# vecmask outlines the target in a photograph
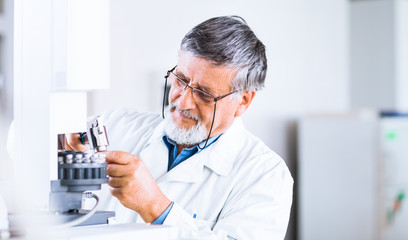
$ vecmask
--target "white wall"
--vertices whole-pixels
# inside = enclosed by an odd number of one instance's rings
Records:
[[[0,195],[6,203],[6,204],[9,209],[13,206],[13,202],[10,196],[13,187],[11,183],[12,171],[9,170],[13,167],[13,165],[8,156],[6,149],[6,143],[8,131],[13,115],[13,0],[2,0],[0,4],[2,4],[0,14],[0,76],[0,94]]]
[[[264,132],[262,128],[252,126],[253,122],[261,121],[266,124],[271,119],[296,119],[299,115],[313,111],[339,111],[348,109],[349,103],[348,86],[348,4],[346,0],[330,1],[323,0],[271,1],[266,0],[244,1],[208,1],[191,4],[191,1],[156,1],[140,3],[132,0],[119,0],[111,2],[112,32],[111,44],[112,50],[112,74],[111,89],[89,94],[90,114],[99,113],[107,109],[123,106],[129,106],[144,111],[159,111],[161,107],[163,78],[166,71],[175,65],[180,41],[186,32],[202,21],[214,16],[235,14],[244,17],[255,32],[267,47],[269,66],[265,89],[259,93],[245,117],[248,127],[259,133]],[[269,137],[264,133],[265,140],[277,139],[280,143],[281,136]],[[284,146],[279,146],[281,154],[285,155]]]
[[[395,14],[396,41],[396,52],[397,50],[396,59],[396,66],[397,98],[397,108],[408,112],[408,70],[407,66],[408,62],[408,1],[404,0],[400,0],[396,2],[395,8],[396,14]]]
[[[372,108],[386,110],[408,111],[408,71],[407,67],[408,61],[408,0],[376,1],[372,0],[370,1],[353,1],[350,8],[351,56],[350,68],[351,78],[351,106],[354,108]]]
[[[111,90],[99,91],[89,94],[89,108],[90,114],[102,112],[107,109],[123,106],[133,107],[142,111],[160,111],[162,98],[163,77],[167,70],[176,64],[179,45],[184,34],[197,24],[213,16],[226,15],[239,15],[245,18],[250,26],[267,47],[269,69],[266,82],[266,88],[258,94],[249,110],[244,116],[247,127],[286,160],[294,175],[296,168],[296,120],[306,112],[341,111],[349,108],[348,35],[348,0],[331,1],[323,0],[284,0],[220,1],[215,0],[203,1],[148,1],[116,0],[111,2],[112,11],[111,40],[112,55]],[[293,239],[295,225],[292,221],[287,239]]]
[[[6,179],[11,176],[7,170],[11,165],[6,154],[6,142],[8,130],[13,114],[13,94],[12,96],[13,88],[13,44],[13,1],[9,0],[2,1],[2,12],[0,12],[0,79],[0,103],[0,180]]]
[[[389,108],[395,105],[394,95],[396,97],[394,77],[394,52],[395,46],[394,42],[395,38],[393,25],[394,23],[393,16],[394,14],[392,1],[356,1],[351,4],[350,11],[351,31],[350,35],[351,59],[350,66],[351,80],[351,106],[358,108],[370,107],[383,108]],[[367,92],[367,85],[371,88]]]

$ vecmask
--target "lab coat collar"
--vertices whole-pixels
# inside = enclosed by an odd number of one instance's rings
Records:
[[[238,152],[243,146],[243,136],[245,129],[242,121],[240,118],[236,118],[231,126],[217,141],[207,148],[202,151],[201,153],[204,160],[204,165],[212,170],[218,174],[223,176],[227,176],[233,167],[234,161],[237,157]]]
[[[149,158],[150,163],[146,163],[158,183],[170,181],[193,182],[201,182],[204,166],[210,169],[216,173],[223,176],[227,176],[233,167],[234,160],[242,147],[243,141],[243,134],[245,130],[241,119],[237,118],[228,130],[215,142],[206,148],[181,163],[168,172],[163,169],[167,170],[168,158],[168,151],[162,139],[164,132],[164,122],[161,122],[152,135],[141,154],[143,160],[143,155],[147,155],[147,151],[151,155]]]

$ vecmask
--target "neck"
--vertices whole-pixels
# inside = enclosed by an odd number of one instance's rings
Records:
[[[194,146],[195,145],[185,145],[177,144],[177,154],[180,154],[183,149],[186,148],[190,148]]]

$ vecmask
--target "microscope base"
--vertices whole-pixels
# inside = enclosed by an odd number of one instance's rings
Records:
[[[102,224],[111,224],[115,222],[115,212],[113,211],[96,211],[92,216],[85,221],[74,227],[81,226],[93,225]],[[81,216],[85,215],[85,213],[66,213],[58,215],[59,220],[64,223],[72,221]]]

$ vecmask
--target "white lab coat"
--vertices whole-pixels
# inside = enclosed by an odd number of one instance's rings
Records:
[[[161,116],[157,114],[140,113],[127,109],[120,109],[103,115],[110,143],[109,150],[119,150],[128,152],[138,156],[144,161],[162,191],[170,200],[174,201],[174,205],[163,224],[178,226],[180,231],[180,238],[197,239],[284,239],[287,227],[292,199],[293,179],[284,161],[275,153],[245,129],[241,120],[237,118],[229,129],[214,143],[167,172],[168,158],[168,150],[162,139],[164,128]],[[112,197],[106,189],[102,191],[101,209],[115,210],[118,222],[144,222],[134,211],[123,207],[116,198]]]

